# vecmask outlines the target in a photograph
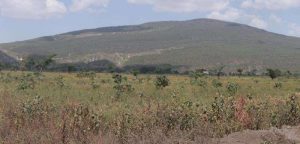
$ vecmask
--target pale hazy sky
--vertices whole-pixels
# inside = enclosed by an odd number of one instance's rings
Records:
[[[22,40],[43,36],[57,34],[75,30],[108,26],[138,24],[151,21],[172,20],[184,20],[200,18],[211,18],[242,23],[267,30],[273,32],[294,36],[300,36],[300,0],[0,0],[0,43]]]

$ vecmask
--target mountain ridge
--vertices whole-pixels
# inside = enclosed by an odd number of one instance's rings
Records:
[[[60,62],[68,62],[91,61],[105,59],[109,60],[121,66],[127,65],[144,64],[161,64],[184,65],[195,67],[212,67],[222,64],[228,65],[233,68],[240,67],[265,68],[270,67],[289,69],[300,71],[300,58],[298,58],[300,54],[300,38],[287,36],[252,27],[247,25],[210,19],[194,19],[185,21],[172,21],[150,22],[138,25],[133,25],[106,27],[91,29],[87,29],[59,34],[52,36],[48,36],[20,42],[0,44],[0,49],[5,50],[10,56],[17,57],[33,54],[57,54]]]

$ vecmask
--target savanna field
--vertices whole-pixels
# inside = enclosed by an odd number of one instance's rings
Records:
[[[229,77],[220,77],[192,75],[139,75],[84,72],[78,73],[49,73],[17,72],[1,71],[0,76],[0,143],[7,144],[22,143],[26,144],[33,143],[74,144],[104,144],[111,143],[122,144],[143,143],[147,144],[170,143],[218,143],[218,139],[235,132],[239,132],[247,129],[252,130],[263,130],[273,128],[280,128],[284,126],[295,126],[300,124],[300,79],[292,76],[279,77],[273,80],[267,76],[247,77],[243,76]]]

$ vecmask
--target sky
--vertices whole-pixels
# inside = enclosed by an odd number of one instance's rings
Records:
[[[185,20],[203,18],[209,18],[241,23],[273,32],[287,35],[300,37],[300,0],[0,0],[0,43],[19,41],[44,36],[53,35],[76,30],[103,27],[108,26],[129,25],[138,24],[155,21],[180,20]]]

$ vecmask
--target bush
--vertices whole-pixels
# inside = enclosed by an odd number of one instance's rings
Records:
[[[224,87],[223,86],[222,82],[218,81],[219,80],[214,79],[212,82],[213,87],[218,88]]]
[[[232,96],[233,96],[238,92],[239,86],[237,83],[228,83],[227,88],[227,92]]]
[[[277,82],[276,84],[275,82],[274,88],[278,88],[278,89],[282,88],[283,84],[281,82]]]
[[[130,92],[134,91],[134,89],[131,84],[125,83],[127,81],[127,77],[123,77],[123,76],[119,74],[115,74],[111,77],[114,79],[115,86],[114,84],[113,89],[117,90],[116,91],[116,97],[119,98],[123,93]]]
[[[165,87],[169,86],[170,82],[168,78],[165,76],[157,76],[156,79],[155,84],[156,88],[161,89],[165,88]]]
[[[19,90],[34,89],[36,85],[37,81],[36,76],[30,73],[28,74],[23,74],[20,78],[19,77],[20,81],[17,88]]]

